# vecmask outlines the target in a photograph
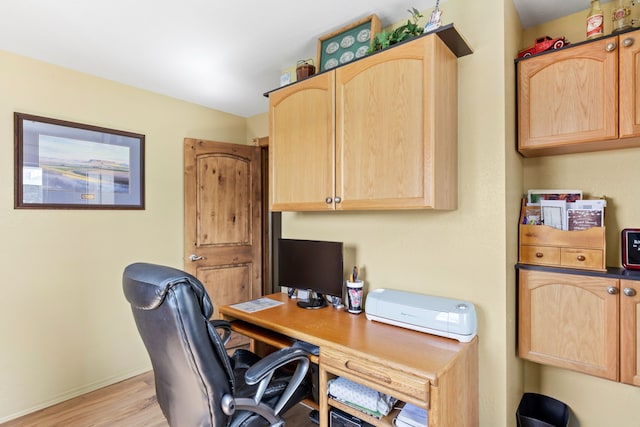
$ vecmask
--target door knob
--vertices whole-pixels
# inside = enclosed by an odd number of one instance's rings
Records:
[[[195,254],[191,254],[189,257],[189,260],[193,262],[201,260],[203,260],[206,258],[203,256],[199,256]]]
[[[607,293],[611,294],[612,295],[616,295],[618,293],[618,289],[614,286],[611,286],[607,288]]]
[[[636,293],[635,289],[631,288],[624,288],[623,293],[627,296],[632,297],[636,295]]]

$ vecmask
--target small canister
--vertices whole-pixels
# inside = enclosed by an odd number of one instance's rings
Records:
[[[313,63],[313,59],[308,59],[306,60],[300,60],[297,62],[296,73],[297,81],[303,80],[312,75],[315,74],[315,66]]]
[[[363,308],[363,280],[356,280],[354,281],[346,281],[347,289],[347,311],[350,313],[358,314],[362,312]]]

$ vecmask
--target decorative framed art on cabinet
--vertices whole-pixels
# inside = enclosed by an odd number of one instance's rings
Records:
[[[373,14],[361,20],[360,20],[322,37],[318,41],[318,57],[317,64],[320,72],[326,71],[335,67],[365,56],[369,48],[372,39],[381,29],[381,23],[377,15]]]

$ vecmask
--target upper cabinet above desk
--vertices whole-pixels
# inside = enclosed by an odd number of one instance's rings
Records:
[[[452,26],[447,33],[456,43],[436,33],[426,35],[269,93],[270,153],[270,204],[273,211],[358,210],[430,208],[435,209],[455,209],[457,205],[457,58],[454,52],[461,48],[465,55],[471,52]]]
[[[640,97],[637,86],[640,82],[640,31],[634,31],[582,43],[562,49],[517,61],[518,87],[518,151],[526,157],[593,151],[597,151],[640,146]]]

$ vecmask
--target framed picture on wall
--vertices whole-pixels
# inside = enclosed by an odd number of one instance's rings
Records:
[[[145,135],[20,113],[14,113],[15,141],[15,166],[14,175],[15,209],[144,209],[144,147]]]

